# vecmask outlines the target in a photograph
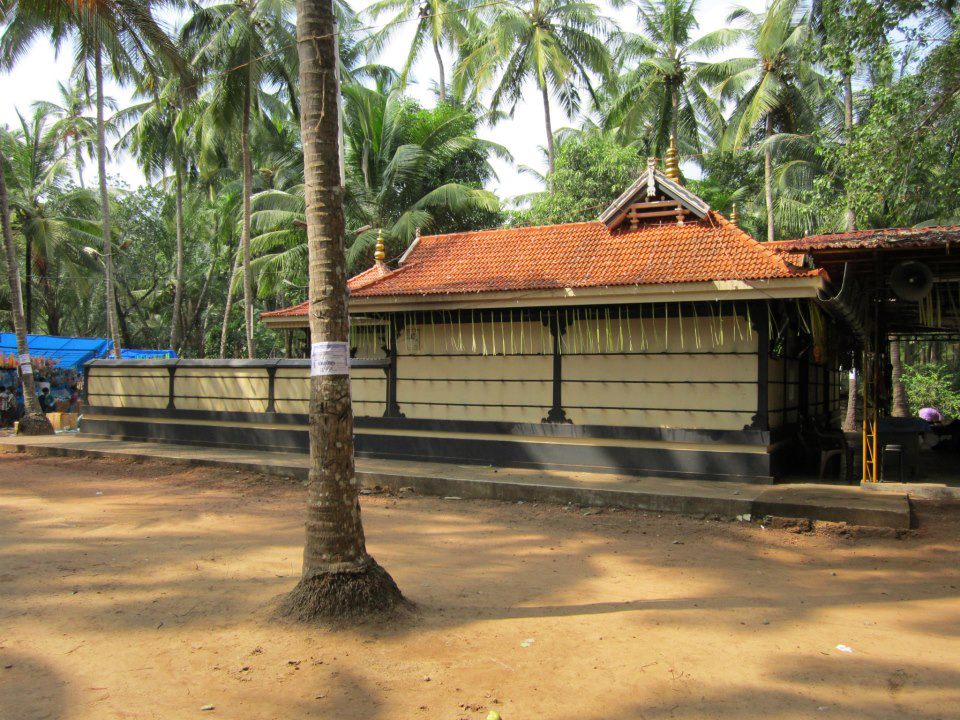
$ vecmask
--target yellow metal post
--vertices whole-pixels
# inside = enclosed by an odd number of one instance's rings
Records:
[[[864,353],[864,361],[863,376],[861,383],[863,394],[862,466],[862,481],[867,482],[879,482],[880,460],[878,453],[878,413],[876,389],[878,366],[878,354],[869,351]]]

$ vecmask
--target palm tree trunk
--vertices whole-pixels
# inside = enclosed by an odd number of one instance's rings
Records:
[[[184,269],[185,259],[183,205],[183,178],[182,161],[179,150],[174,148],[175,182],[175,214],[176,236],[176,261],[175,292],[170,335],[170,347],[179,353],[182,333],[182,309],[184,282]]]
[[[438,66],[439,90],[439,96],[440,102],[446,102],[446,91],[445,72],[444,65],[439,44],[435,38],[432,43]]]
[[[252,164],[249,141],[250,126],[252,67],[252,60],[249,66],[248,79],[244,94],[244,103],[241,133],[243,176],[242,221],[241,243],[242,253],[245,332],[248,359],[253,359],[255,355],[253,339],[253,302],[250,241],[251,225]]]
[[[301,121],[305,166],[305,193],[309,265],[310,332],[314,343],[309,412],[310,454],[305,548],[301,581],[284,601],[284,612],[302,621],[346,616],[355,617],[393,609],[405,602],[394,581],[366,551],[353,458],[353,420],[350,396],[347,299],[344,242],[343,188],[340,171],[338,113],[339,91],[334,20],[332,0],[297,0],[297,31],[300,66]]]
[[[192,321],[187,325],[190,329],[185,335],[181,344],[186,345],[189,340],[189,335],[191,331],[197,339],[196,358],[205,358],[205,349],[206,327],[210,309],[206,299],[217,264],[215,256],[209,266],[200,291],[196,298],[194,307],[192,311]]]
[[[548,175],[553,176],[555,166],[554,147],[554,140],[552,130],[548,88],[545,79],[541,85],[542,98],[544,110],[545,127],[547,139],[548,159]]]
[[[60,314],[55,291],[51,283],[50,274],[51,264],[46,264],[41,267],[39,283],[43,293],[43,303],[47,333],[54,336],[60,336]]]
[[[679,94],[679,88],[673,87],[671,94],[671,102],[672,110],[671,114],[670,131],[671,137],[679,144],[679,139],[677,135],[678,129]]]
[[[858,381],[856,372],[854,370],[849,377],[849,388],[848,401],[844,420],[842,424],[842,429],[847,432],[856,432],[860,430],[860,422],[861,418],[860,405],[860,395],[858,391]]]
[[[228,280],[227,294],[222,326],[219,355],[222,360],[226,357],[229,321],[233,303],[233,279],[236,275],[242,251],[241,247],[240,252],[234,253],[234,256],[231,271]]]
[[[85,189],[83,174],[83,165],[81,148],[77,144],[74,149],[78,182],[81,189]]]
[[[773,171],[772,164],[772,153],[768,143],[764,149],[764,169],[765,199],[767,214],[767,240],[772,242],[775,238],[774,214],[773,201],[772,178]],[[773,133],[773,122],[772,115],[768,113],[766,119],[765,136],[769,139]]]
[[[844,125],[846,140],[849,143],[853,125],[853,104],[852,81],[850,73],[844,73],[843,77],[844,97]],[[846,214],[846,231],[851,232],[856,229],[856,220],[851,197],[849,190],[848,192]]]
[[[53,430],[49,422],[41,411],[37,397],[29,356],[29,350],[23,310],[19,270],[10,219],[8,198],[3,167],[4,158],[0,154],[0,212],[7,269],[7,276],[11,301],[11,311],[16,338],[24,400],[25,416],[19,425],[23,434],[51,434]]]
[[[33,307],[32,298],[33,278],[32,269],[33,265],[32,260],[32,236],[26,233],[25,242],[25,258],[24,262],[25,278],[25,299],[26,311],[25,315],[26,331],[28,334],[32,333],[33,323]]]
[[[103,253],[107,328],[108,334],[113,343],[115,357],[120,359],[122,346],[118,332],[116,312],[114,304],[114,284],[110,213],[106,171],[106,147],[104,113],[104,100],[102,52],[98,45],[95,51],[97,135],[97,155],[102,221]]]
[[[901,345],[899,339],[892,339],[889,344],[890,352],[892,393],[892,404],[891,413],[893,417],[910,417],[910,412],[902,379]]]

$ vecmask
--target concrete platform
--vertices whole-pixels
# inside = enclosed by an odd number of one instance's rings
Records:
[[[558,503],[600,507],[615,506],[633,509],[731,518],[746,515],[756,518],[772,515],[903,529],[910,528],[911,516],[907,493],[808,483],[767,486],[745,483],[649,478],[570,472],[516,469],[358,458],[356,471],[363,486],[396,489],[408,487],[421,494],[470,499]],[[242,470],[306,479],[309,461],[306,455],[117,440],[73,433],[38,438],[17,436],[0,438],[0,452],[20,452],[40,455],[122,457]]]
[[[960,501],[960,486],[954,482],[946,483],[920,481],[907,483],[895,483],[883,482],[875,483],[861,482],[861,488],[867,491],[888,493],[893,492],[897,493],[901,492],[906,494],[909,498],[938,501]]]

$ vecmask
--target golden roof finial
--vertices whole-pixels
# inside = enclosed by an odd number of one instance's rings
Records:
[[[376,242],[374,257],[376,264],[380,265],[384,263],[386,257],[385,250],[385,246],[383,238],[383,232],[381,228],[378,231],[377,244]]]
[[[737,205],[736,203],[733,203],[731,211],[729,218],[729,222],[733,225],[739,227],[739,215]]]
[[[670,143],[665,155],[665,174],[668,179],[679,183],[681,180],[675,137],[671,134],[670,139]]]

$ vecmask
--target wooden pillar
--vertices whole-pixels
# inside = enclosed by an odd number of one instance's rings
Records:
[[[397,341],[399,333],[403,327],[402,320],[391,314],[389,320],[387,350],[389,365],[385,368],[386,378],[386,399],[384,417],[406,417],[401,411],[397,402]]]
[[[89,391],[90,371],[91,367],[89,361],[83,365],[83,380],[82,401],[84,406],[89,405]]]
[[[798,414],[800,418],[809,417],[810,413],[810,394],[809,390],[810,378],[810,370],[809,353],[804,353],[798,362],[798,401],[799,409]]]
[[[757,409],[749,428],[759,430],[769,430],[769,359],[770,343],[768,317],[768,310],[766,302],[761,301],[755,303],[751,308],[751,317],[753,328],[758,340],[757,355]]]
[[[275,413],[275,379],[277,368],[276,366],[270,366],[266,368],[268,376],[268,394],[266,412],[271,413]]]
[[[823,414],[825,423],[829,427],[832,422],[832,401],[831,394],[832,392],[831,377],[834,371],[829,360],[823,364],[822,370],[823,376],[823,385],[822,389],[823,397]]]
[[[168,367],[168,400],[167,409],[175,409],[175,382],[176,366],[172,365]]]
[[[570,423],[562,406],[562,364],[561,341],[566,329],[566,321],[559,310],[554,310],[544,321],[548,325],[552,337],[553,351],[552,406],[542,422],[547,423]]]

